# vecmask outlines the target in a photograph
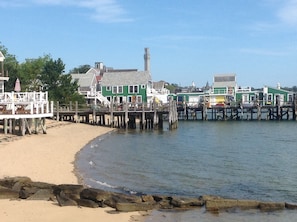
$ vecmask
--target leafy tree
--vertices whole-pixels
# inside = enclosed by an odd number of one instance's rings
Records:
[[[18,74],[18,67],[19,65],[17,60],[16,59],[15,55],[13,55],[9,53],[7,48],[0,43],[0,50],[4,56],[5,57],[4,64],[4,74],[6,77],[6,73],[8,74],[9,78],[8,82],[5,82],[5,91],[7,91],[9,92],[14,90],[14,86],[17,74]]]
[[[77,90],[78,86],[77,80],[73,82],[70,74],[63,74],[65,67],[63,62],[60,58],[56,60],[51,59],[46,62],[44,67],[41,73],[40,78],[44,90],[48,91],[49,99],[54,101],[58,101],[62,104],[66,104],[70,102],[78,101],[80,103],[84,101],[84,97],[78,94]]]
[[[179,88],[178,84],[171,83],[173,84],[165,84],[165,88],[169,90],[171,94],[172,93],[176,93],[176,92]]]
[[[46,62],[50,60],[50,55],[45,55],[47,56],[36,58],[38,59],[27,59],[26,62],[19,65],[19,69],[18,76],[16,76],[20,79],[21,83],[22,91],[38,91],[42,90],[42,85],[40,79],[41,74],[46,63]]]
[[[82,74],[87,72],[91,67],[90,65],[82,65],[77,68],[75,68],[69,71],[69,73],[82,73]]]

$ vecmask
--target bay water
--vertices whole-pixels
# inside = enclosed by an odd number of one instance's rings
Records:
[[[119,130],[94,139],[77,155],[76,167],[86,185],[97,188],[119,192],[171,195],[197,197],[204,195],[217,195],[228,198],[249,199],[265,201],[277,201],[297,203],[297,123],[292,121],[180,121],[177,130],[170,131],[166,126],[163,130],[142,131],[138,130]],[[249,211],[250,212],[222,213],[217,217],[200,209],[186,212],[174,212],[154,211],[147,221],[198,221],[224,221],[295,221],[297,217],[296,211],[286,211],[267,214]]]

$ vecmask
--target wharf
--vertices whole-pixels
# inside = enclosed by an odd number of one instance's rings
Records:
[[[104,107],[100,107],[94,106],[90,108],[85,108],[79,109],[77,102],[73,107],[71,103],[70,106],[61,106],[57,102],[56,108],[54,112],[54,118],[59,121],[65,121],[80,122],[103,126],[107,126],[116,128],[133,129],[139,128],[140,129],[162,129],[163,127],[164,120],[168,121],[169,129],[173,129],[177,128],[177,124],[178,120],[176,103],[172,101],[167,104],[163,106],[158,106],[154,104],[149,105],[144,103],[137,103],[139,104],[131,103],[113,104],[108,108]]]
[[[220,121],[267,120],[292,120],[296,121],[297,108],[295,104],[276,106],[271,105],[221,106],[214,106],[210,107],[202,106],[197,107],[177,106],[176,101],[171,101],[170,103],[161,105],[153,104],[150,105],[141,103],[136,104],[132,103],[113,104],[108,108],[95,106],[87,108],[78,109],[78,105],[62,106],[62,107],[57,104],[54,114],[54,118],[59,121],[65,121],[80,122],[97,125],[117,128],[132,129],[163,129],[164,121],[168,121],[169,129],[173,129],[177,128],[178,122],[183,120],[194,121]]]
[[[296,118],[297,112],[296,105],[292,104],[290,105],[285,105],[281,106],[265,105],[259,106],[261,105],[233,106],[213,106],[208,108],[204,106],[196,107],[197,108],[191,107],[179,107],[178,112],[178,120],[201,120],[206,121],[216,120],[214,121],[221,120],[225,121],[230,120],[290,120],[295,120],[296,122]]]

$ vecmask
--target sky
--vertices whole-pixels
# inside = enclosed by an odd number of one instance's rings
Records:
[[[112,67],[116,69],[126,69],[133,68],[144,71],[144,48],[150,48],[152,81],[162,80],[184,86],[189,86],[194,82],[197,87],[202,87],[207,83],[212,84],[214,75],[229,74],[236,74],[238,85],[242,87],[262,87],[266,85],[274,87],[279,83],[284,87],[297,86],[297,0],[162,0],[158,1],[138,0],[0,0],[0,19],[1,23],[0,36],[0,43],[7,48],[9,53],[15,55],[19,62],[23,62],[28,58],[37,58],[49,54],[54,59],[61,58],[65,65],[65,73],[76,67],[87,64],[93,67],[96,62],[102,62],[108,67]]]

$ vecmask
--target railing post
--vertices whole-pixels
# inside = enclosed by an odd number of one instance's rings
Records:
[[[56,120],[59,121],[59,101],[57,101],[56,106]]]

